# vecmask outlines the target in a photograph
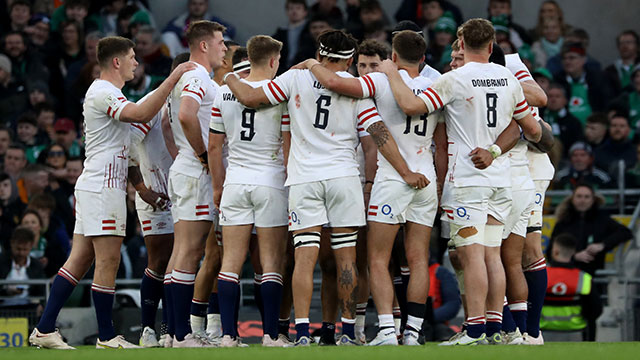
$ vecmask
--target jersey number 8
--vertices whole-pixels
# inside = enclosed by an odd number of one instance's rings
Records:
[[[498,97],[496,93],[486,93],[487,116],[487,127],[496,127],[497,121],[497,110],[496,112],[497,105],[497,101]]]

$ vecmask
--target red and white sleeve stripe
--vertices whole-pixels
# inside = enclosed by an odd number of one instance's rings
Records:
[[[518,81],[523,82],[523,81],[532,80],[532,78],[528,71],[526,70],[521,70],[517,72],[513,75],[516,77]]]
[[[529,104],[525,101],[527,100],[523,100],[517,104],[515,108],[513,113],[513,117],[519,120],[520,119],[524,118],[526,115],[530,114]]]
[[[205,95],[205,91],[200,87],[197,91],[191,90],[189,87],[189,85],[187,85],[182,89],[183,93],[187,92],[188,93],[195,94],[200,100],[201,101],[203,100]]]
[[[279,103],[283,102],[287,100],[287,98],[285,94],[275,81],[270,81],[267,85],[270,92],[274,99]]]
[[[376,91],[375,83],[374,82],[372,78],[368,75],[365,75],[360,78],[360,81],[362,85],[363,93],[363,97],[375,97]]]
[[[440,95],[436,92],[433,88],[429,87],[418,96],[425,102],[428,109],[429,114],[430,113],[443,107],[444,105]]]
[[[221,118],[221,113],[220,109],[216,108],[217,107],[212,107],[212,117],[217,117]]]
[[[373,106],[359,113],[357,117],[358,117],[358,128],[362,128],[366,130],[367,126],[365,126],[365,123],[371,119],[375,117],[379,117],[379,115],[376,107],[374,106]]]
[[[146,136],[150,130],[151,128],[148,124],[138,123],[131,123],[132,127],[140,131],[144,135]]]

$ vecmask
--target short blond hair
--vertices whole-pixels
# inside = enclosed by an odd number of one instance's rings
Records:
[[[472,50],[479,50],[487,46],[491,43],[495,42],[495,31],[492,23],[485,19],[477,18],[469,20],[463,24],[462,31],[462,37],[465,47]]]
[[[269,36],[263,35],[255,35],[248,40],[247,45],[248,58],[251,64],[260,65],[264,65],[272,57],[277,54],[280,54],[283,44],[283,43]]]

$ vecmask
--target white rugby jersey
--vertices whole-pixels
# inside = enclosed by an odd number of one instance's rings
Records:
[[[184,73],[170,94],[168,99],[170,122],[172,131],[174,136],[174,140],[179,152],[171,168],[173,170],[186,175],[197,177],[202,171],[203,167],[196,154],[185,135],[178,117],[182,97],[190,97],[197,101],[200,106],[198,113],[198,119],[200,123],[202,138],[206,149],[208,145],[208,132],[211,116],[211,108],[219,86],[211,79],[206,69],[201,64],[196,64],[197,68],[191,71]]]
[[[523,154],[527,159],[527,164],[531,176],[533,180],[553,180],[555,170],[547,154],[540,151],[530,146],[526,146],[527,151]],[[506,66],[514,75],[521,82],[530,80],[534,80],[526,66],[521,60],[518,54],[505,55]],[[537,120],[541,119],[538,109],[535,107],[530,107],[532,113]],[[521,140],[517,146],[521,146]]]
[[[283,189],[286,177],[282,151],[282,131],[289,131],[289,116],[286,110],[286,104],[282,104],[257,110],[244,107],[234,96],[227,85],[220,88],[214,101],[210,126],[211,131],[225,134],[228,141],[228,163],[224,184],[235,184],[258,185]],[[261,87],[271,80],[266,80],[254,82],[240,80],[255,88]]]
[[[380,115],[398,145],[399,150],[411,171],[423,174],[431,181],[436,180],[434,164],[431,148],[434,130],[437,124],[437,118],[442,112],[438,111],[429,115],[407,116],[398,105],[395,99],[386,75],[381,73],[375,72],[360,77],[363,96],[374,98]],[[391,180],[404,181],[394,168],[383,156],[378,155],[378,170],[376,174],[376,181]],[[412,79],[405,70],[401,70],[400,75],[405,83],[416,94],[422,93],[434,82],[426,77],[418,76]]]
[[[83,107],[85,142],[85,151],[86,157],[83,171],[76,183],[76,189],[85,191],[100,192],[104,188],[114,188],[126,191],[128,163],[128,153],[130,141],[129,124],[118,121],[122,110],[130,103],[119,89],[110,82],[105,80],[97,79],[90,86],[85,96]]]
[[[173,160],[167,149],[164,139],[162,127],[162,118],[164,107],[161,111],[157,113],[149,123],[143,124],[130,123],[131,139],[131,157],[137,159],[145,185],[152,190],[159,193],[168,194],[168,174]],[[139,104],[145,101],[151,94],[151,92],[137,102]]]
[[[358,129],[365,130],[372,124],[382,120],[372,99],[356,99],[338,94],[324,88],[313,76],[309,70],[290,70],[264,85],[262,89],[273,105],[286,101],[291,121],[291,147],[288,162],[286,186],[348,176],[359,176],[358,163],[356,159],[356,148],[358,144]],[[338,72],[337,76],[352,77],[348,72]]]
[[[420,76],[427,78],[433,81],[437,79],[441,76],[440,72],[433,68],[427,64],[426,64],[420,72]]]
[[[425,103],[430,113],[445,106],[445,117],[448,139],[449,168],[447,178],[455,186],[511,187],[509,159],[505,156],[497,157],[488,168],[481,170],[476,168],[471,160],[470,152],[477,147],[485,149],[492,145],[509,124],[512,118],[521,119],[530,113],[529,107],[525,99],[520,84],[507,68],[496,64],[471,62],[455,70],[448,72],[435,81],[430,88],[418,95]]]

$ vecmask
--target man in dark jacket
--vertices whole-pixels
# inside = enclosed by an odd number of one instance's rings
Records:
[[[634,167],[637,161],[636,148],[629,138],[631,130],[628,118],[623,115],[617,114],[611,118],[609,128],[609,138],[600,146],[595,151],[595,165],[600,168],[605,170],[613,179],[617,179],[620,166],[620,160],[624,161],[624,168],[629,169]]]
[[[281,57],[280,66],[278,70],[278,74],[282,73],[287,70],[292,66],[295,65],[294,61],[298,52],[299,52],[301,43],[303,39],[311,39],[308,31],[306,18],[308,14],[308,9],[306,0],[287,0],[285,6],[286,14],[288,19],[288,23],[286,27],[279,27],[273,37],[273,38],[282,42],[283,46],[281,52]]]
[[[564,86],[565,90],[569,97],[568,109],[570,113],[579,119],[584,125],[588,116],[594,111],[605,111],[608,103],[611,99],[610,91],[600,71],[591,70],[585,67],[587,57],[585,48],[579,43],[568,43],[563,46],[562,55],[562,71],[556,75],[555,81]]]
[[[30,229],[20,226],[14,230],[10,240],[10,252],[5,252],[0,255],[0,279],[9,280],[19,280],[44,279],[45,275],[42,267],[39,261],[29,256],[35,240],[35,235]],[[0,294],[10,297],[2,302],[3,307],[28,306],[32,303],[27,297],[34,296],[41,296],[44,292],[43,287],[26,285],[8,285],[0,290]]]
[[[631,73],[633,72],[637,64],[640,63],[640,36],[633,30],[624,30],[616,39],[617,46],[620,57],[604,70],[607,81],[614,96],[619,96],[624,91],[632,91]]]

